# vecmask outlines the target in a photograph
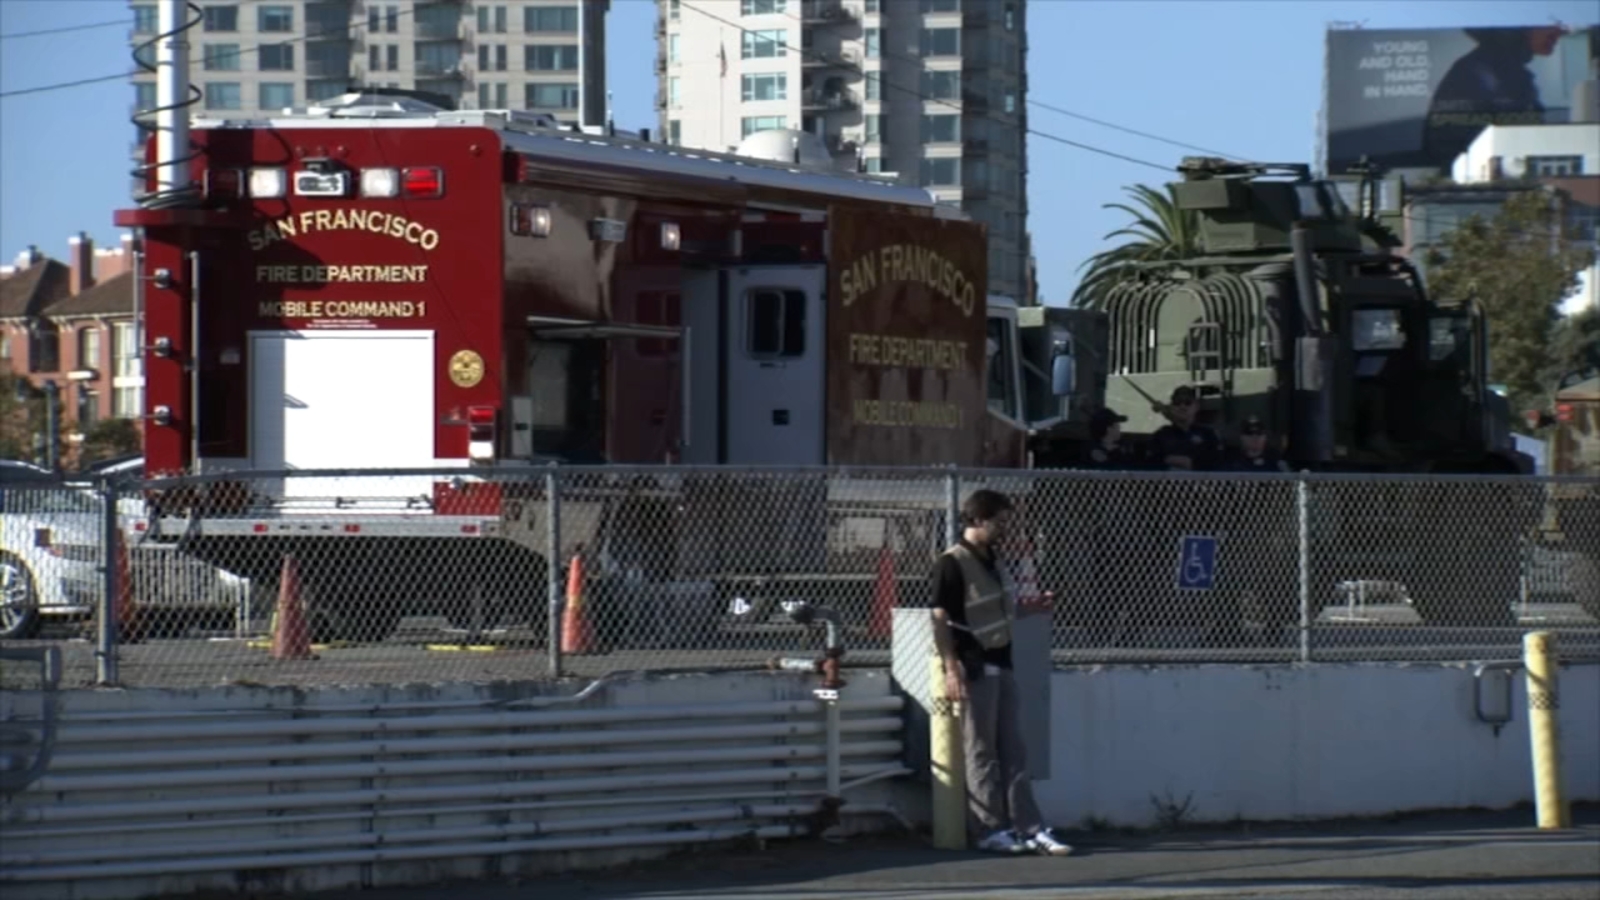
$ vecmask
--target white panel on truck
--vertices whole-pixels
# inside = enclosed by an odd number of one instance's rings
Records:
[[[736,465],[819,465],[824,461],[826,332],[824,294],[824,266],[739,267],[728,272],[727,294],[726,369],[726,463]]]
[[[434,339],[431,331],[284,331],[251,333],[251,462],[253,468],[271,470],[348,469],[417,469],[434,467]],[[433,476],[399,478],[290,478],[257,489],[284,498],[351,498],[357,500],[355,510],[402,507],[405,497],[431,496]]]

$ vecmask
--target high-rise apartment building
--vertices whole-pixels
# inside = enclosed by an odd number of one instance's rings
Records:
[[[356,85],[423,90],[448,97],[458,108],[526,109],[548,114],[565,123],[577,122],[581,102],[587,124],[602,125],[606,114],[605,19],[611,0],[293,0],[193,0],[203,10],[203,21],[185,34],[190,46],[191,80],[205,95],[191,110],[197,115],[224,117],[303,106],[341,95]],[[154,64],[157,29],[157,6],[149,2],[133,2],[132,43],[142,60]],[[156,107],[155,75],[140,71],[134,77],[134,112]]]
[[[1026,98],[1026,0],[657,0],[661,12],[657,25],[660,128],[669,141],[693,148],[728,151],[756,131],[790,127],[818,135],[843,166],[861,165],[867,172],[896,173],[989,225],[990,291],[1027,297]]]

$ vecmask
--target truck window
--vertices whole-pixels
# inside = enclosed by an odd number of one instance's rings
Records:
[[[802,356],[805,351],[806,294],[802,291],[773,288],[752,288],[745,293],[748,326],[747,341],[747,354],[753,358],[792,358]]]
[[[1016,388],[1014,381],[1016,368],[1013,361],[1006,320],[1002,318],[989,318],[987,322],[987,397],[988,407],[991,411],[1018,419],[1015,400]]]

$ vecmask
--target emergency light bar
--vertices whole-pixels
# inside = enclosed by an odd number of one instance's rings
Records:
[[[353,186],[362,197],[383,198],[425,199],[443,197],[444,177],[440,167],[364,168],[358,176],[350,171],[304,170],[293,172],[293,194],[304,197],[350,197]],[[288,194],[291,179],[287,169],[273,167],[207,170],[203,177],[205,196],[215,199],[282,199]]]

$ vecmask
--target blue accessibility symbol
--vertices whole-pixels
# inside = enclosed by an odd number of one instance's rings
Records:
[[[1217,539],[1210,536],[1186,535],[1181,538],[1179,563],[1177,575],[1177,587],[1181,590],[1209,591],[1214,587],[1217,561]]]

